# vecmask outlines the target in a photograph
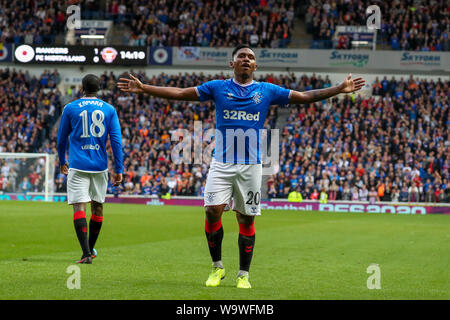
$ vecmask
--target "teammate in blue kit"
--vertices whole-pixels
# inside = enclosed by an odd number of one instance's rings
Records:
[[[123,162],[120,124],[115,107],[95,97],[100,88],[100,81],[97,76],[90,74],[83,78],[82,83],[83,97],[66,105],[63,111],[57,137],[57,147],[60,164],[60,171],[68,176],[67,181],[67,188],[68,204],[73,205],[74,215],[73,219],[76,233],[83,252],[82,257],[77,263],[91,264],[97,253],[94,248],[102,225],[103,217],[103,204],[105,200],[108,180],[108,159],[106,147],[107,139],[109,135],[114,157],[114,172],[112,176],[113,184],[117,186],[122,182]],[[91,202],[91,217],[89,225],[89,238],[87,234],[86,207],[87,202]],[[69,137],[69,158],[67,163],[66,156],[68,139]]]
[[[223,235],[224,233],[221,220],[223,212],[229,210],[231,201],[239,224],[239,234],[238,239],[240,268],[237,278],[237,288],[251,288],[248,276],[255,243],[254,217],[260,214],[262,167],[261,161],[262,143],[262,131],[268,110],[270,105],[305,104],[326,99],[341,93],[349,93],[361,89],[366,82],[361,78],[352,79],[351,74],[338,86],[304,92],[289,90],[269,83],[253,81],[254,73],[257,69],[255,54],[249,45],[239,45],[233,50],[230,65],[234,72],[234,77],[230,79],[210,81],[196,87],[185,88],[163,87],[146,85],[130,74],[131,79],[121,78],[117,85],[123,92],[147,93],[153,96],[169,99],[193,101],[215,100],[216,130],[214,156],[210,165],[205,188],[204,204],[206,213],[205,230],[213,268],[206,282],[206,286],[214,287],[219,285],[225,274],[221,253]]]

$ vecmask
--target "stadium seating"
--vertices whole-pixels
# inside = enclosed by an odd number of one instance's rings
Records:
[[[449,81],[429,81],[410,78],[400,79],[383,77],[372,84],[373,95],[366,98],[357,95],[315,104],[291,106],[287,122],[281,132],[280,155],[280,173],[269,177],[267,184],[268,196],[272,198],[286,198],[292,190],[300,191],[305,199],[315,198],[320,191],[328,192],[329,200],[369,200],[370,196],[382,201],[417,201],[438,202],[449,201],[450,158],[449,153]],[[161,196],[166,194],[202,196],[208,164],[174,164],[171,155],[172,149],[180,141],[170,141],[173,128],[187,129],[192,132],[194,120],[202,120],[203,131],[214,126],[214,106],[211,102],[201,103],[171,101],[142,95],[136,96],[120,93],[115,86],[120,74],[106,73],[101,76],[102,93],[100,97],[117,108],[122,124],[124,153],[125,181],[119,188],[108,186],[109,193],[152,195]],[[71,96],[63,96],[55,86],[60,80],[57,71],[47,71],[38,78],[21,71],[0,69],[0,152],[55,152],[57,123],[64,100],[80,97],[81,93],[74,91]],[[190,73],[174,75],[161,74],[149,78],[142,72],[138,74],[145,83],[184,87],[195,86],[209,80],[226,78],[223,74],[209,75]],[[270,82],[301,91],[331,86],[329,78],[288,75],[281,76],[267,74],[257,80]],[[55,171],[56,192],[65,192],[65,176]],[[277,107],[272,106],[266,121],[266,127],[274,128],[277,117]],[[3,179],[9,175],[2,162]],[[7,191],[7,183],[1,183],[3,191]],[[15,181],[16,186],[23,182],[22,178]]]
[[[379,5],[382,14],[381,25],[378,35],[378,43],[387,45],[386,49],[420,51],[450,51],[449,26],[449,21],[450,6],[447,1],[397,1],[393,2],[365,0],[361,1],[325,0],[325,2],[310,0],[306,10],[305,17],[307,32],[311,34],[316,41],[322,41],[322,48],[327,49],[335,48],[342,49],[351,49],[351,40],[345,36],[339,37],[338,41],[333,41],[333,36],[338,25],[366,26],[366,16],[359,12],[365,12],[365,8],[371,5]]]
[[[0,43],[31,44],[53,44],[57,35],[63,33],[65,29],[66,19],[66,10],[67,6],[65,1],[35,1],[31,0],[17,1],[9,2],[11,1],[2,0],[0,4]]]
[[[214,1],[198,2],[185,0],[181,1],[168,0],[163,2],[147,1],[134,1],[132,5],[122,0],[102,2],[85,0],[77,2],[81,9],[81,19],[88,19],[112,20],[123,29],[128,29],[122,35],[120,42],[125,45],[158,46],[195,46],[228,47],[238,42],[246,42],[255,47],[285,48],[291,45],[297,47],[308,39],[301,39],[301,33],[294,34],[294,23],[307,26],[305,31],[313,36],[312,48],[327,48],[352,49],[351,39],[344,35],[334,39],[337,25],[365,26],[366,22],[366,14],[361,14],[370,5],[377,4],[382,11],[381,28],[378,32],[378,43],[383,45],[383,49],[421,51],[450,51],[449,26],[450,5],[444,0],[415,2],[403,0],[393,3],[382,1],[356,1],[328,0],[324,2],[312,0],[303,1],[295,0],[284,1],[250,0],[242,2],[224,1]],[[7,1],[3,0],[0,6],[0,43],[55,44],[57,36],[65,33],[66,10],[67,6],[65,2],[51,0],[41,2],[29,0],[17,2],[17,6],[5,5]],[[21,9],[18,17],[13,8]]]
[[[304,198],[311,198],[312,194],[323,189],[336,199],[368,200],[368,192],[360,190],[377,190],[377,200],[430,201],[448,201],[450,172],[449,141],[449,81],[427,82],[411,78],[406,81],[385,78],[374,83],[373,97],[367,98],[352,96],[341,100],[333,99],[324,104],[293,107],[282,135],[280,158],[281,173],[270,178],[268,183],[269,197],[286,198],[288,193],[296,189],[301,191]],[[406,195],[400,198],[403,191]],[[303,79],[306,84],[310,80]]]
[[[26,71],[11,69],[0,69],[0,152],[39,152],[44,151],[43,142],[49,139],[51,135],[51,129],[58,119],[62,110],[62,94],[56,86],[61,80],[57,70],[44,72],[39,78],[32,76]]]
[[[198,46],[227,47],[232,46],[237,42],[247,42],[256,47],[263,47],[282,48],[287,47],[290,42],[294,19],[294,1],[271,1],[269,7],[269,1],[251,0],[242,2],[222,1],[215,0],[204,2],[182,1],[165,1],[165,7],[156,2],[146,1],[136,1],[133,9],[121,14],[118,5],[113,2],[109,8],[109,13],[121,22],[128,17],[131,30],[130,36],[124,40],[132,45],[171,46]]]
[[[238,4],[230,1],[223,3],[218,1],[201,3],[197,3],[190,1],[165,1],[162,6],[160,2],[148,1],[136,1],[131,5],[123,1],[109,1],[105,3],[85,0],[76,2],[81,6],[81,19],[106,19],[130,28],[130,33],[123,38],[123,44],[132,45],[199,46],[229,46],[238,41],[246,41],[256,47],[287,47],[290,41],[294,20],[294,1],[275,1],[253,0]],[[12,6],[0,5],[0,19],[3,23],[0,27],[0,42],[5,43],[26,44],[54,44],[56,36],[64,33],[65,27],[67,5],[60,1],[50,1],[40,2],[28,0],[17,2],[21,14],[17,18]]]
[[[33,153],[47,152],[45,153],[56,153],[56,130],[54,126],[60,116],[63,104],[62,99],[62,94],[56,87],[61,80],[57,70],[44,72],[40,77],[32,76],[26,71],[11,69],[0,69],[0,152]],[[15,165],[7,165],[5,160],[0,160],[1,171],[0,176],[0,191],[12,191],[27,178],[30,185],[25,184],[25,191],[42,191],[43,187],[42,181],[44,172],[36,169],[40,161],[34,163],[31,167],[21,168],[27,161],[15,161]]]

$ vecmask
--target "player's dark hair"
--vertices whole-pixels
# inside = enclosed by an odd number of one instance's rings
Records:
[[[247,48],[253,50],[250,45],[246,44],[240,44],[238,45],[233,49],[232,54],[232,59],[234,59],[235,54],[240,50],[244,48]]]
[[[96,94],[100,89],[100,79],[96,76],[92,74],[87,74],[82,80],[82,87],[85,94],[90,95]]]

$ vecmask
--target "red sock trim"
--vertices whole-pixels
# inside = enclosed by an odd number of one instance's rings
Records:
[[[212,233],[218,230],[222,227],[222,223],[220,219],[219,221],[212,223],[208,223],[206,219],[205,220],[205,229],[207,233]]]
[[[239,233],[245,236],[251,236],[255,235],[254,220],[253,223],[250,225],[243,224],[239,224]]]
[[[83,211],[78,211],[74,213],[73,220],[82,219],[82,218],[86,218],[85,212]]]
[[[98,216],[94,214],[91,215],[91,220],[97,222],[102,222],[103,220],[103,216]]]

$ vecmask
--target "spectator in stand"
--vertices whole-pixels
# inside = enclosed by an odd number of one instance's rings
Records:
[[[349,183],[350,182],[346,181],[343,188],[341,200],[348,201],[352,200],[352,193],[350,188]]]
[[[310,195],[310,200],[318,200],[319,198],[319,193],[317,189],[315,188],[314,188],[312,193]]]
[[[338,42],[336,48],[337,49],[349,49],[349,40],[347,36],[345,35],[340,35],[338,38]]]
[[[393,190],[391,200],[393,202],[399,202],[400,200],[400,194],[399,189],[398,189],[394,187]]]
[[[371,189],[368,194],[369,199],[369,203],[372,204],[373,204],[377,201],[380,201],[380,199],[376,190],[375,191],[375,187],[371,187]]]
[[[8,184],[8,180],[5,174],[3,173],[1,173],[0,176],[0,191],[6,191],[7,189]]]
[[[408,201],[409,193],[408,195],[408,190],[406,186],[403,186],[399,196],[399,201],[402,202],[406,202]]]
[[[359,192],[357,187],[353,187],[352,192],[352,196],[351,200],[353,201],[357,201],[361,200],[359,198]]]
[[[359,200],[362,201],[368,201],[368,197],[369,193],[365,184],[364,183],[359,191]]]
[[[335,180],[334,179],[330,187],[328,194],[328,200],[331,201],[336,200],[338,197],[339,189],[338,185],[337,185]]]
[[[26,193],[32,190],[32,186],[29,181],[27,177],[24,177],[22,181],[19,186],[19,191],[25,193]]]

